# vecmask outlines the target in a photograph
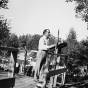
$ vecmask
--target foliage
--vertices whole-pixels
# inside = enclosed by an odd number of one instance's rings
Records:
[[[6,18],[5,20],[3,15],[0,15],[0,46],[6,46],[7,41],[10,33],[9,29],[11,28],[9,23],[8,22]],[[8,9],[8,4],[9,0],[0,0],[0,10],[1,8]]]
[[[76,8],[75,6],[76,17],[81,17],[83,21],[84,19],[86,23],[87,21],[88,23],[88,0],[66,0],[66,2],[70,2],[75,1],[77,4]]]
[[[31,40],[28,45],[29,49],[32,50],[38,50],[38,46],[39,40],[41,36],[41,35],[36,34],[32,36]]]
[[[28,35],[29,34],[25,35],[19,36],[19,46],[24,48],[26,45],[29,50],[28,45],[31,39],[31,35],[30,34]]]
[[[16,34],[12,33],[13,34],[10,34],[8,43],[7,44],[8,47],[13,47],[18,48],[19,47],[19,43],[18,38]]]
[[[76,39],[76,32],[75,31],[74,28],[71,28],[67,37],[66,42],[67,42],[67,47],[66,48],[65,47],[63,51],[64,53],[71,55],[71,56],[74,55],[75,51],[77,51],[77,44],[78,44],[77,39]],[[71,54],[72,54],[72,55]]]
[[[8,9],[8,5],[7,5],[9,1],[10,0],[0,0],[0,10],[1,8]]]
[[[0,46],[7,46],[7,42],[9,37],[10,32],[9,29],[11,28],[9,23],[8,23],[6,18],[5,20],[3,15],[0,15]],[[3,9],[1,8],[5,9],[9,9],[8,6],[8,4],[9,0],[0,0],[0,9]],[[8,51],[4,51],[0,50],[0,56],[2,53],[2,56],[5,56],[7,52]]]
[[[55,36],[51,35],[49,42],[50,45],[57,43],[56,42]]]
[[[79,57],[80,55],[79,59],[83,62],[82,63],[86,64],[85,63],[87,64],[88,60],[88,46],[85,45],[88,45],[88,40],[82,40],[80,43],[79,52],[80,50],[80,54]]]
[[[8,24],[7,19],[4,19],[4,17],[0,17],[0,46],[5,46],[8,40],[10,32],[9,29],[10,29],[9,25],[11,24]]]

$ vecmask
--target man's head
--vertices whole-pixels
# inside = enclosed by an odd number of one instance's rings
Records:
[[[45,29],[43,32],[43,36],[44,35],[48,38],[50,35],[50,30],[49,29]]]

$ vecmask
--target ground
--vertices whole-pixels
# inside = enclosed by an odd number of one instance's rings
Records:
[[[16,79],[15,80],[15,84],[14,88],[34,88],[36,84],[36,83],[33,78],[34,77],[24,76],[24,74],[17,74],[15,75]],[[0,79],[7,78],[8,74],[7,72],[1,71],[0,72]]]
[[[34,88],[36,84],[34,81],[35,80],[31,77],[23,76],[25,77],[17,78],[16,77],[15,83],[15,87],[13,88]]]
[[[33,77],[25,76],[22,74],[18,75],[15,75],[16,79],[15,80],[15,84],[14,88],[34,88],[35,87],[37,83],[34,81]],[[76,82],[71,84],[65,84],[65,86],[63,87],[64,86],[60,87],[56,87],[58,88],[88,88],[88,78],[87,76],[85,80],[84,78],[84,80],[80,82]],[[8,76],[7,75],[7,73],[5,72],[0,71],[0,78]]]
[[[18,76],[20,77],[16,77],[15,86],[14,88],[34,88],[35,87],[37,83],[35,82],[34,81],[33,77],[23,76],[24,77]],[[88,79],[86,80],[84,80],[80,82],[76,82],[71,84],[67,84],[66,82],[65,86],[59,87],[59,85],[57,85],[58,87],[56,88],[88,88]]]

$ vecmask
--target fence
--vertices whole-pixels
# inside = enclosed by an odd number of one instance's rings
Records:
[[[11,56],[9,62],[9,66],[8,77],[0,79],[0,87],[3,88],[13,88],[15,84],[15,74],[16,64],[17,58],[17,54],[19,50],[17,48],[7,47],[0,47],[0,50],[7,50],[11,52]]]
[[[0,81],[0,88],[13,88],[15,85],[15,74],[16,68],[17,56],[18,52],[25,52],[24,65],[24,76],[25,74],[26,59],[27,55],[27,51],[26,47],[25,50],[19,50],[18,48],[8,47],[0,47],[0,50],[5,50],[10,51],[9,65],[8,76],[8,77],[1,78]]]
[[[42,72],[40,70],[40,78],[43,80],[41,81],[37,84],[38,87],[45,88],[46,87],[48,83],[47,84],[48,80],[47,78],[50,78],[50,82],[48,86],[48,88],[51,88],[56,87],[57,81],[57,76],[58,78],[59,74],[62,74],[61,81],[62,82],[58,84],[64,85],[65,81],[65,77],[67,69],[67,60],[68,56],[64,54],[61,54],[61,52],[62,48],[67,46],[67,44],[66,43],[62,43],[60,44],[59,44],[57,49],[58,51],[59,52],[55,53],[48,52],[48,57],[49,55],[48,59],[49,59],[47,63],[50,64],[48,66],[49,72],[47,73],[45,73],[44,70],[40,69],[44,72]],[[61,57],[65,57],[63,61],[64,61],[64,62],[63,66],[61,66],[59,65],[61,60]],[[51,60],[52,60],[51,56],[53,56],[53,60],[54,62],[51,66]]]

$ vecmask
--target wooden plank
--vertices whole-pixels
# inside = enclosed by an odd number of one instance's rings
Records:
[[[14,63],[15,65],[14,59],[11,51],[11,54],[9,62],[9,66],[8,77],[13,77],[14,75],[14,68],[15,70]]]
[[[68,55],[66,54],[57,54],[49,52],[47,53],[49,54],[58,56],[62,56],[63,57]]]
[[[61,69],[49,71],[48,75],[49,77],[52,76],[57,75],[63,73],[67,71],[67,68],[62,68],[64,69]]]
[[[0,79],[0,88],[7,88],[14,87],[15,83],[15,77],[11,77],[13,78],[8,78]]]
[[[17,53],[18,52],[14,51],[11,53],[13,54],[14,62],[14,74],[15,76],[16,67],[17,57]]]
[[[18,48],[8,47],[0,47],[0,50],[4,50],[15,51],[19,51]]]
[[[59,48],[57,49],[63,48],[67,46],[67,44],[68,43],[64,42],[62,43],[57,46]]]
[[[48,52],[48,54],[60,56],[64,57],[65,56],[69,56],[66,54],[57,54],[50,52]],[[39,51],[33,50],[30,51],[33,52],[37,53]]]

